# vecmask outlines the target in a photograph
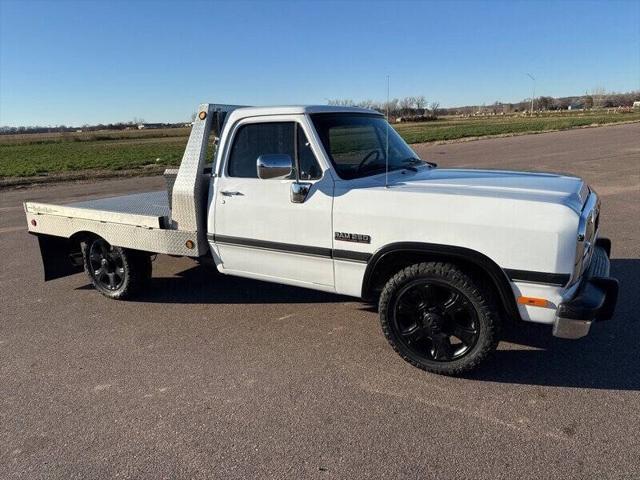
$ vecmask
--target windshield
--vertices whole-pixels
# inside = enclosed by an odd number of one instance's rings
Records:
[[[413,169],[417,166],[425,163],[417,158],[416,154],[387,122],[383,117],[376,115],[338,113],[340,114],[318,114],[310,115],[319,136],[339,176],[344,179],[353,179],[385,172],[386,164],[387,140],[388,134],[388,163],[389,171],[403,169]]]

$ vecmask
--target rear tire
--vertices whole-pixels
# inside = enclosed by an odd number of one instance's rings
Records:
[[[122,300],[131,298],[145,287],[152,275],[152,264],[150,255],[146,252],[127,249],[120,247],[112,246],[102,238],[97,237],[81,243],[85,271],[97,291],[108,298]]]
[[[455,376],[468,372],[476,368],[496,349],[499,339],[501,319],[491,291],[456,266],[448,263],[428,262],[411,265],[398,272],[385,285],[379,301],[379,313],[383,331],[390,344],[403,359],[421,369],[439,374]]]

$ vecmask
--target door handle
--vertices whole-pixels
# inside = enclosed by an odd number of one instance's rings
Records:
[[[243,196],[243,194],[241,192],[237,191],[221,191],[220,193],[224,196],[230,197],[233,196]]]

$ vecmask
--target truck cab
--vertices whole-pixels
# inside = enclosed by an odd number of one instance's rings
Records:
[[[205,104],[200,107],[181,165],[166,191],[65,205],[24,204],[30,231],[39,238],[47,280],[84,268],[97,290],[111,298],[128,298],[141,289],[151,276],[151,253],[162,253],[212,259],[220,273],[338,293],[377,302],[382,329],[391,346],[409,363],[435,373],[454,375],[474,369],[496,348],[502,323],[528,321],[551,325],[554,336],[576,339],[588,334],[592,322],[612,318],[617,296],[617,281],[609,276],[610,241],[597,235],[601,208],[597,193],[578,177],[541,173],[436,168],[435,164],[420,159],[378,112],[356,108],[317,106],[253,107]],[[216,144],[214,159],[206,157],[211,132]]]

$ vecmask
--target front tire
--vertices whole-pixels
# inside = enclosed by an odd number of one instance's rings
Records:
[[[386,284],[380,297],[379,306],[380,319],[383,331],[390,344],[403,359],[417,367],[430,372],[446,375],[460,375],[476,368],[496,349],[499,339],[500,317],[491,292],[455,265],[437,262],[429,262],[411,265],[398,272]]]
[[[143,289],[150,279],[152,272],[151,256],[145,252],[127,249],[110,245],[106,240],[97,237],[81,243],[85,271],[97,291],[108,298],[124,300],[132,297]]]

